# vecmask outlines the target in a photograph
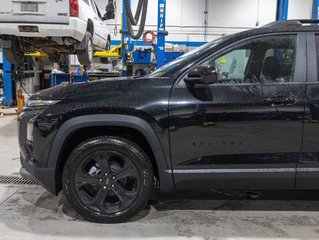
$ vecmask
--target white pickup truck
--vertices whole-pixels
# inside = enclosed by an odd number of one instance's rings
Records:
[[[62,54],[77,54],[80,64],[88,66],[92,62],[94,51],[102,51],[110,48],[110,35],[97,6],[94,0],[1,0],[0,15],[0,39],[2,39],[2,47],[7,60],[13,63],[21,63],[24,53],[29,53],[38,51],[47,53],[51,62],[58,62]]]

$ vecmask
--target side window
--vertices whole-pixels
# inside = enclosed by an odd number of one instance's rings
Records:
[[[296,35],[277,35],[275,36],[260,37],[247,41],[243,42],[209,59],[202,64],[205,65],[212,65],[216,68],[219,78],[217,84],[230,84],[253,83],[268,83],[293,82],[294,69],[296,40]]]
[[[291,82],[293,81],[294,59],[295,51],[294,47],[290,46],[285,47],[287,48],[282,49],[278,48],[279,49],[268,49],[266,53],[264,58],[262,71],[260,77],[262,79],[265,81],[276,82]]]
[[[82,0],[88,5],[89,5],[89,0]]]
[[[215,66],[219,75],[219,82],[222,83],[239,83],[243,82],[245,78],[245,74],[248,62],[250,58],[252,53],[250,49],[236,49],[214,60],[212,64]]]

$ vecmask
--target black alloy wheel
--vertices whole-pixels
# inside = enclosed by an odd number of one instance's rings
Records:
[[[100,137],[86,141],[76,148],[70,156],[64,170],[63,177],[63,182],[65,194],[71,205],[86,219],[96,222],[116,223],[128,220],[145,207],[150,198],[153,186],[153,180],[152,166],[145,153],[138,146],[126,139],[114,137]]]
[[[81,163],[76,172],[75,179],[75,184],[76,192],[82,203],[90,209],[102,213],[108,213],[112,214],[123,211],[128,206],[135,200],[138,193],[140,179],[138,173],[138,171],[132,162],[125,156],[119,153],[108,150],[96,152],[91,154]]]

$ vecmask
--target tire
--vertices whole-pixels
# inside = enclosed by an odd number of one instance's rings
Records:
[[[109,37],[108,40],[107,39],[105,50],[108,51],[111,49],[111,42]],[[109,58],[100,58],[100,62],[103,64],[109,64],[110,61]]]
[[[12,64],[19,64],[23,63],[24,59],[24,54],[21,48],[19,43],[17,42],[20,41],[16,38],[18,37],[12,37],[11,40],[11,48],[5,48],[3,49],[3,53],[4,53],[7,60],[8,61]]]
[[[116,223],[128,221],[131,218],[144,209],[151,197],[153,189],[153,172],[152,165],[149,159],[142,149],[134,143],[124,138],[108,136],[90,138],[75,148],[68,158],[63,171],[63,189],[67,199],[71,206],[85,219],[93,222],[102,223]]]
[[[83,50],[78,50],[77,52],[77,56],[80,64],[84,66],[89,67],[93,61],[94,54],[94,50],[92,37],[91,33],[87,32],[88,37],[89,35],[86,48]]]

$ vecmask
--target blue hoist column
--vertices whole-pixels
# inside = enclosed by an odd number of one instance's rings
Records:
[[[131,39],[128,29],[127,22],[126,10],[124,2],[122,0],[122,35],[121,39],[122,51],[122,76],[126,76],[128,75],[127,66],[127,54],[133,50],[132,48]],[[129,0],[129,4],[131,4],[131,0]]]
[[[157,30],[158,32],[156,48],[157,64],[157,69],[163,66],[165,61],[165,37],[167,33],[166,32],[166,0],[158,0],[158,28]]]
[[[6,104],[8,107],[13,105],[14,97],[14,91],[13,87],[12,74],[8,73],[12,71],[12,64],[6,60],[5,54],[3,53],[3,71],[4,89],[4,96],[6,100]]]
[[[312,19],[316,19],[317,20],[319,16],[318,11],[319,13],[319,0],[313,0],[312,7]]]
[[[289,0],[277,0],[277,9],[276,18],[277,22],[279,20],[287,20],[288,18],[288,12]]]

